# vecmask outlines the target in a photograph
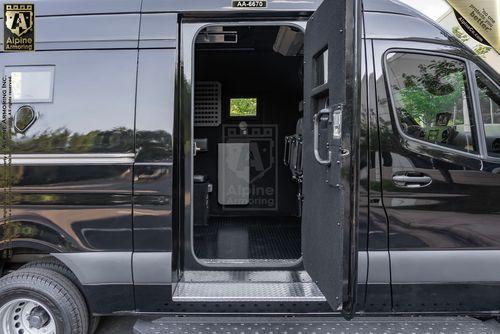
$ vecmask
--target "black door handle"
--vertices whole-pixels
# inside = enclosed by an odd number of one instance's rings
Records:
[[[416,175],[415,174],[403,173],[405,174],[401,174],[393,175],[393,181],[395,185],[402,187],[414,188],[423,187],[430,185],[432,181],[432,178],[424,174],[420,174]]]

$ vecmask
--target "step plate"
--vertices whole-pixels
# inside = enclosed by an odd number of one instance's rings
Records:
[[[239,302],[248,301],[255,302],[259,301],[272,302],[288,302],[292,301],[303,302],[321,302],[326,300],[318,288],[313,282],[307,283],[300,282],[286,283],[219,283],[215,282],[205,283],[185,283],[183,282],[178,284],[173,296],[173,300],[177,302]]]
[[[286,271],[282,270],[266,271],[251,271],[247,270],[241,271],[205,271],[184,271],[182,279],[184,283],[259,283],[311,283],[312,280],[306,271]]]
[[[500,333],[500,326],[495,322],[483,322],[469,317],[450,317],[374,318],[358,318],[348,321],[341,318],[309,317],[284,318],[280,317],[189,317],[183,318],[166,317],[153,320],[139,319],[134,326],[134,334],[216,334],[220,333],[229,334],[300,334],[312,333],[319,334],[349,333],[366,334],[427,334],[431,333],[448,334],[459,334],[463,333],[478,334],[491,334]]]

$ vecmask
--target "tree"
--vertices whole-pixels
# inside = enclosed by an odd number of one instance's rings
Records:
[[[419,64],[419,75],[413,75],[403,74],[404,84],[404,88],[394,87],[399,92],[403,108],[402,111],[403,115],[408,116],[422,126],[426,127],[430,126],[435,122],[437,114],[446,111],[452,111],[455,105],[462,100],[462,94],[464,90],[464,79],[463,74],[464,70],[460,65],[455,62],[449,61],[436,61],[434,60],[427,64]],[[457,122],[463,121],[463,115],[459,115],[455,120]]]
[[[469,36],[463,29],[458,26],[454,26],[452,29],[452,33],[464,44],[471,39]],[[481,44],[477,44],[472,48],[475,53],[479,56],[483,58],[484,58],[487,53],[491,51],[491,47]]]

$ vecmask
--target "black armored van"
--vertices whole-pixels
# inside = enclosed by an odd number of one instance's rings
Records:
[[[141,313],[202,314],[339,314],[349,317],[366,314],[442,314],[499,315],[500,309],[500,99],[498,74],[451,35],[405,5],[390,0],[296,1],[37,0],[35,4],[35,52],[1,52],[2,92],[0,266],[0,332],[9,334],[38,333],[92,333],[100,315]]]

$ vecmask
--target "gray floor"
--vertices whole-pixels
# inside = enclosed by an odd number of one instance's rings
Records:
[[[500,324],[494,320],[483,322],[472,318],[462,317],[424,317],[402,318],[391,317],[367,318],[359,317],[351,321],[347,321],[341,318],[309,317],[304,318],[278,317],[183,317],[179,318],[169,317],[106,317],[102,319],[101,324],[96,334],[120,334],[124,333],[139,334],[265,334],[342,334],[454,334],[500,334]]]

